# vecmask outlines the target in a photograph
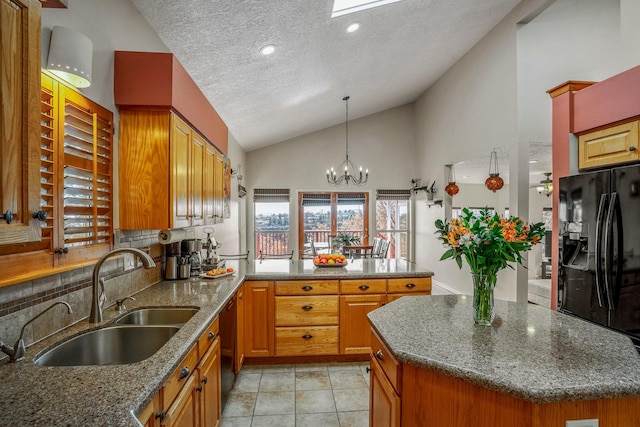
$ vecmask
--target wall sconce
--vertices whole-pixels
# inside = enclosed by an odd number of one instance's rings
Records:
[[[490,160],[489,175],[485,182],[487,188],[495,193],[496,191],[501,189],[504,185],[504,181],[499,175],[498,163],[496,150],[494,149],[491,154]]]
[[[458,194],[459,190],[459,188],[456,183],[455,172],[455,167],[453,163],[449,165],[448,164],[449,170],[449,182],[447,186],[445,188],[445,192],[451,196]]]
[[[536,188],[537,192],[542,195],[546,195],[548,197],[550,196],[553,190],[553,186],[552,181],[550,177],[552,173],[550,172],[546,172],[548,173],[544,173],[545,177]]]
[[[46,68],[66,82],[78,88],[85,88],[90,86],[91,82],[93,45],[90,39],[83,34],[69,28],[58,26],[54,26],[52,31]]]

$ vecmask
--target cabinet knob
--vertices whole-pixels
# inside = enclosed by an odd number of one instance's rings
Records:
[[[201,381],[203,384],[207,384],[208,380],[206,376],[204,376]]]
[[[12,214],[11,210],[7,210],[4,214],[0,214],[0,219],[5,219],[7,224],[11,224],[11,223],[13,220],[13,212]]]
[[[305,311],[309,311],[312,310],[313,307],[309,305],[306,305],[301,308]]]
[[[416,285],[413,283],[408,283],[404,285],[406,286],[405,287],[409,289],[411,289],[415,288]]]
[[[361,285],[360,287],[359,285],[359,289],[363,291],[365,291],[369,289],[369,286],[365,285]]]
[[[179,376],[179,380],[181,380],[189,376],[190,372],[189,368],[185,366],[185,368],[184,366],[180,372]]]
[[[366,367],[366,369],[365,367],[366,373],[370,373],[371,369],[370,367]]]
[[[215,338],[215,333],[213,332],[209,332],[208,335],[208,339],[210,340]]]
[[[631,152],[638,150],[636,149],[638,148],[634,146],[630,146],[628,150]]]
[[[378,349],[376,353],[375,354],[376,358],[382,361],[384,361],[384,355],[381,350],[382,349]]]
[[[311,286],[310,286],[306,285],[308,286],[303,286],[301,289],[305,291],[310,291],[314,288]]]
[[[156,418],[162,420],[166,417],[166,410],[165,412],[164,410],[157,413],[156,414]]]
[[[33,218],[38,220],[40,221],[44,221],[47,219],[48,215],[46,211],[40,210],[38,211],[33,213]]]
[[[305,335],[303,335],[302,338],[305,339],[309,339],[313,338],[313,335],[307,334]]]
[[[57,248],[53,251],[57,254],[67,254],[69,251],[70,250],[66,247],[60,247],[62,248]]]
[[[202,392],[203,388],[202,386],[197,386],[195,390],[198,392]]]

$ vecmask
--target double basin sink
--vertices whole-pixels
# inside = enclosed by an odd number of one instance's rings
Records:
[[[193,308],[141,308],[132,311],[114,321],[114,324],[100,329],[88,331],[59,344],[37,356],[33,363],[40,366],[75,366],[98,365],[119,365],[139,362],[155,354],[199,309]]]

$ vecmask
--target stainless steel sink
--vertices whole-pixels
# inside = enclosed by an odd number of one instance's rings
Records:
[[[140,308],[132,311],[116,321],[115,324],[142,325],[170,325],[181,326],[194,316],[198,312],[198,308]]]
[[[146,359],[155,353],[180,329],[175,326],[113,326],[87,332],[59,344],[35,358],[34,364],[41,366],[75,366],[98,365],[119,365],[133,363]]]

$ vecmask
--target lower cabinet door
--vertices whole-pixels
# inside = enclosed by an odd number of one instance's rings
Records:
[[[386,377],[381,367],[375,358],[371,355],[370,360],[371,371],[370,372],[370,403],[369,408],[370,414],[369,427],[399,427],[401,422],[401,400]]]
[[[221,413],[221,394],[220,371],[220,358],[221,354],[220,347],[220,338],[217,338],[207,351],[203,357],[198,368],[200,385],[196,388],[200,390],[200,403],[201,427],[217,427],[220,425]]]
[[[368,320],[367,314],[372,311],[382,306],[385,299],[385,294],[376,294],[368,295],[340,295],[340,354],[367,354],[371,353],[371,329]]]
[[[177,427],[191,427],[198,426],[199,415],[198,408],[199,393],[197,390],[197,375],[191,375],[167,411],[162,421],[162,426]]]

